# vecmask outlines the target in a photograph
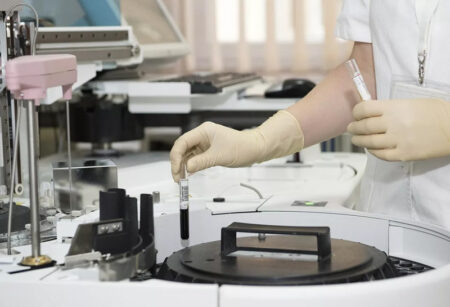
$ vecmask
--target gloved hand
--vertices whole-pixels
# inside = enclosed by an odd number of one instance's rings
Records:
[[[183,135],[175,143],[170,154],[172,173],[174,180],[178,183],[182,170],[182,164],[186,162],[187,172],[192,173],[214,166],[236,167],[249,166],[254,163],[288,155],[299,151],[303,148],[304,142],[303,132],[296,118],[290,112],[282,110],[276,113],[257,128],[241,131],[236,130],[210,122],[206,122]]]
[[[450,155],[450,102],[437,99],[409,99],[407,100],[385,100],[361,102],[354,107],[353,114],[355,121],[348,126],[348,131],[353,134],[352,143],[358,146],[365,147],[378,158],[389,161],[404,161],[428,159]]]

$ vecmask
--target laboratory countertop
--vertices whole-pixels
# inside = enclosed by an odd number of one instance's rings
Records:
[[[353,202],[347,206],[354,206],[355,200],[350,197],[357,186],[363,174],[367,156],[363,154],[347,153],[319,153],[319,155],[302,164],[298,163],[286,163],[287,157],[277,159],[245,168],[234,168],[214,167],[197,173],[190,176],[191,187],[190,191],[192,198],[211,202],[214,197],[225,197],[238,203],[243,200],[253,202],[260,205],[258,198],[254,191],[242,187],[241,183],[249,185],[261,192],[264,197],[293,194],[298,195],[302,200],[325,201],[341,205],[347,201]],[[178,192],[178,185],[174,183],[171,174],[169,156],[169,152],[151,152],[147,153],[130,153],[110,159],[118,166],[118,186],[127,189],[130,195],[136,196],[142,193],[150,193],[154,191],[159,191],[162,199],[176,203]],[[40,161],[40,181],[51,181],[52,176],[52,161],[66,161],[64,154],[46,157]],[[86,152],[75,151],[72,159],[87,159]]]

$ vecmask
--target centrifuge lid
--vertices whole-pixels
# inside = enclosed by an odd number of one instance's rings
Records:
[[[330,239],[329,227],[302,227],[274,226],[234,223],[228,227],[222,229],[222,240],[201,244],[183,249],[170,256],[161,271],[160,277],[166,279],[197,282],[210,282],[222,284],[284,285],[313,284],[323,283],[346,282],[361,280],[377,279],[382,275],[395,275],[392,270],[386,269],[387,257],[385,253],[375,248],[360,243],[343,240]],[[236,234],[241,232],[252,233],[258,233],[258,236],[236,238]]]

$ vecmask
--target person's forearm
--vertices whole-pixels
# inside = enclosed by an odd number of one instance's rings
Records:
[[[292,106],[287,109],[290,113],[294,115],[299,122],[304,133],[304,137],[305,147],[321,142],[339,135],[345,132],[347,125],[353,120],[352,113],[353,107],[361,100],[351,78],[343,63],[327,75],[323,81],[319,84],[305,97]],[[355,43],[351,57],[356,59],[369,90],[373,98],[376,99],[376,90],[373,60],[372,53],[372,45],[364,43]]]

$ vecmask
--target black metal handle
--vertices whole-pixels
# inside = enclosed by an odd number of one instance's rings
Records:
[[[318,255],[319,260],[325,260],[331,256],[331,246],[330,231],[329,227],[306,227],[284,226],[265,225],[241,223],[233,223],[227,227],[222,228],[221,233],[221,252],[224,257],[237,250],[246,250],[246,247],[237,247],[236,232],[246,233],[279,234],[285,235],[314,236],[317,238],[317,251],[312,253]],[[276,250],[278,251],[293,252],[292,250]],[[261,247],[256,250],[266,250]],[[251,250],[255,250],[253,247]]]

